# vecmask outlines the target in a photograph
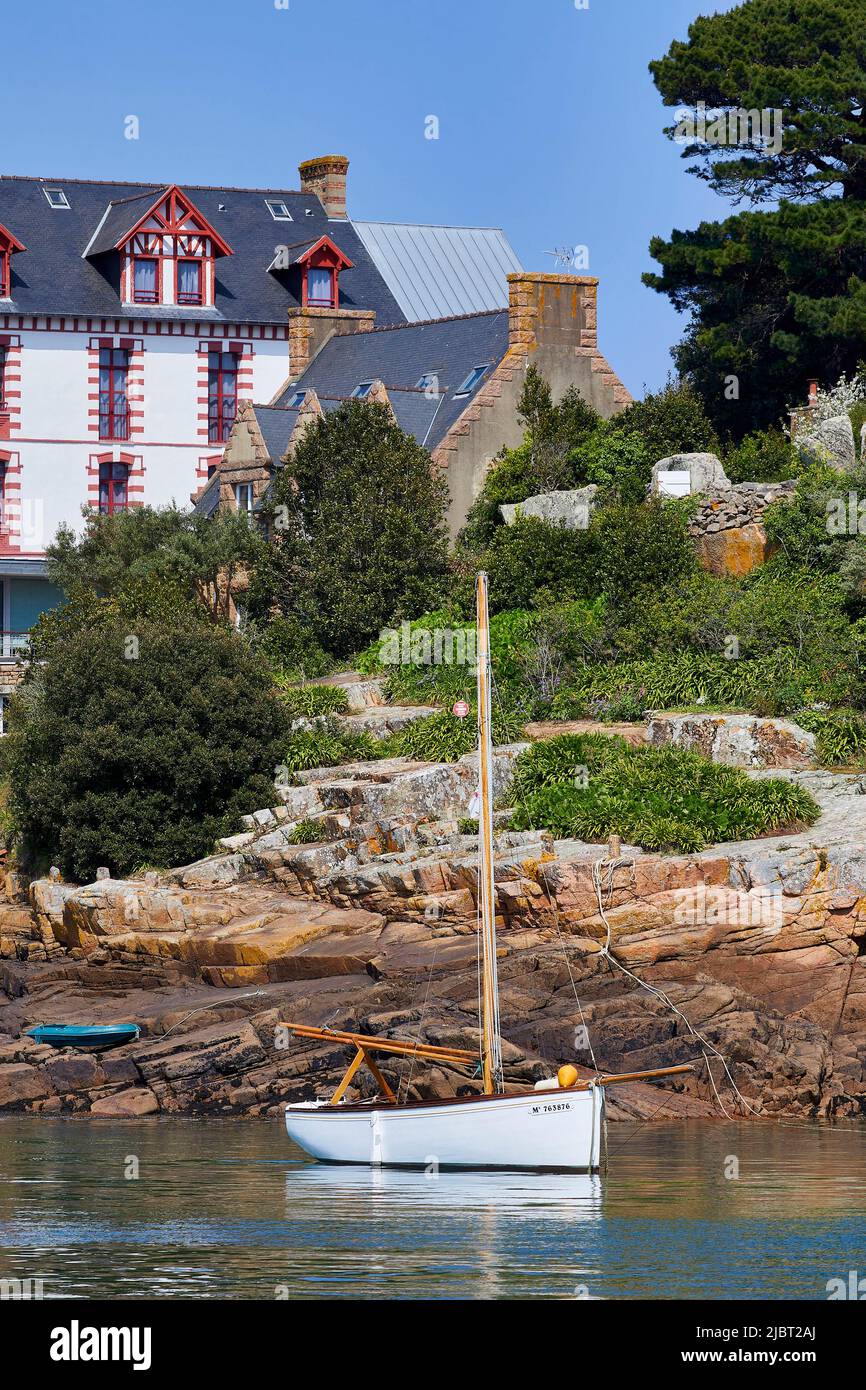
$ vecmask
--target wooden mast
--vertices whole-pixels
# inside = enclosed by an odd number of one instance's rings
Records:
[[[487,580],[486,573],[478,573],[476,584],[477,644],[477,692],[479,759],[479,901],[481,916],[482,960],[482,991],[483,1081],[485,1095],[502,1089],[501,1044],[499,1034],[499,1006],[495,927],[495,893],[493,855],[493,829],[491,691]]]

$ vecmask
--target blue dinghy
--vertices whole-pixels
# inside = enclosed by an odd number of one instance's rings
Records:
[[[26,1030],[26,1034],[38,1042],[57,1048],[69,1047],[89,1051],[98,1051],[119,1046],[137,1040],[140,1034],[140,1026],[132,1024],[118,1024],[114,1025],[40,1025]]]

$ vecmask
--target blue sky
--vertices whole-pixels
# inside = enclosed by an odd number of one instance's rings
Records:
[[[677,148],[661,135],[669,117],[646,71],[698,13],[731,7],[720,0],[590,0],[586,10],[571,0],[287,0],[217,0],[147,0],[134,7],[99,1],[40,0],[39,4],[8,6],[4,15],[4,129],[2,173],[297,187],[297,162],[328,151],[349,155],[349,210],[359,218],[503,226],[526,268],[550,271],[556,247],[587,245],[590,273],[600,276],[599,323],[601,348],[634,394],[663,384],[683,321],[663,298],[641,286],[640,273],[650,267],[649,237],[725,214],[728,205],[686,172]],[[124,138],[124,119],[139,118],[139,140]],[[438,117],[439,139],[425,139],[425,120]]]

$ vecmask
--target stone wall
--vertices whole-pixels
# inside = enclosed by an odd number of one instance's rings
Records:
[[[745,482],[701,497],[696,510],[689,522],[689,531],[694,540],[703,566],[712,573],[740,575],[747,573],[767,559],[771,549],[761,522],[762,516],[770,505],[795,491],[796,482],[792,480],[778,483]]]

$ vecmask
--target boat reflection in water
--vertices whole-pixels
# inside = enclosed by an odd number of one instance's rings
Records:
[[[338,1200],[343,1210],[347,1205],[371,1204],[377,1219],[385,1219],[390,1206],[397,1218],[404,1219],[408,1208],[416,1213],[420,1210],[489,1211],[510,1220],[520,1216],[570,1222],[593,1221],[602,1215],[602,1182],[598,1174],[455,1171],[441,1172],[300,1163],[286,1175],[286,1204],[322,1199],[326,1201]]]

